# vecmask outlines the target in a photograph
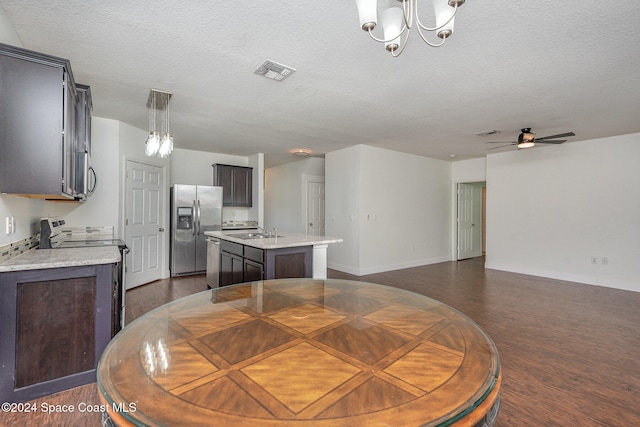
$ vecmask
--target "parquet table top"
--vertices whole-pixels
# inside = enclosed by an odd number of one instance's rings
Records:
[[[113,421],[120,425],[311,426],[418,426],[473,425],[498,401],[500,370],[498,353],[491,339],[471,320],[459,312],[435,300],[409,292],[376,284],[345,280],[285,279],[242,284],[206,291],[175,301],[146,314],[129,325],[113,339],[103,354],[98,367],[98,383],[102,399]]]

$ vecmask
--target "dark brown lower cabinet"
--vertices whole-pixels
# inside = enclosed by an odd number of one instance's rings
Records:
[[[281,248],[266,251],[265,279],[300,278],[308,278],[312,277],[312,246],[302,246],[304,247]]]
[[[18,402],[32,399],[95,381],[95,369],[100,356],[114,333],[113,299],[117,297],[118,282],[113,264],[97,265],[0,273],[0,401]]]
[[[312,278],[312,246],[307,246],[287,248],[269,249],[265,250],[222,240],[221,244],[220,267],[220,286],[224,286],[238,283],[270,279],[289,278]]]
[[[253,281],[264,280],[264,265],[260,263],[246,259],[244,261],[244,274],[243,281],[248,282]]]
[[[220,286],[230,285],[236,283],[240,283],[244,281],[244,265],[242,256],[221,251],[220,260],[220,278],[219,282]]]

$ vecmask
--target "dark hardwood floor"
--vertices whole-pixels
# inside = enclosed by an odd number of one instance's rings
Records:
[[[353,276],[330,269],[329,277],[374,282],[409,290],[441,301],[469,316],[494,340],[500,353],[503,372],[502,403],[496,426],[635,426],[640,424],[640,293],[625,291],[485,269],[483,257],[459,262],[450,262],[365,276]],[[30,402],[39,408],[43,404],[75,405],[75,413],[44,414],[40,411],[29,414],[0,413],[0,425],[35,425],[100,426],[100,414],[77,411],[80,403],[99,405],[99,400],[95,383]],[[203,275],[158,281],[128,291],[126,317],[128,322],[169,301],[206,289]]]

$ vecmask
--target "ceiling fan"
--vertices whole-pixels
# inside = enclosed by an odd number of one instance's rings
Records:
[[[518,141],[507,143],[503,142],[486,142],[489,143],[501,143],[506,144],[496,147],[486,149],[489,150],[497,149],[508,146],[517,146],[518,149],[529,148],[533,147],[536,143],[551,144],[561,144],[567,141],[565,140],[560,140],[555,138],[561,138],[575,136],[574,132],[570,132],[537,138],[536,138],[534,133],[531,132],[531,128],[525,128],[521,129],[521,133],[518,137]]]

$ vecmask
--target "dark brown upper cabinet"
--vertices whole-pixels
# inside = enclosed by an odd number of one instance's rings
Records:
[[[237,206],[252,207],[252,168],[248,167],[219,164],[213,164],[213,185],[223,187],[223,206]]]
[[[80,200],[83,192],[85,169],[84,147],[87,143],[86,135],[79,135],[78,125],[85,125],[90,118],[78,115],[89,110],[79,111],[79,97],[69,61],[64,59],[0,43],[0,145],[2,152],[0,159],[0,192],[38,198],[57,200]]]

